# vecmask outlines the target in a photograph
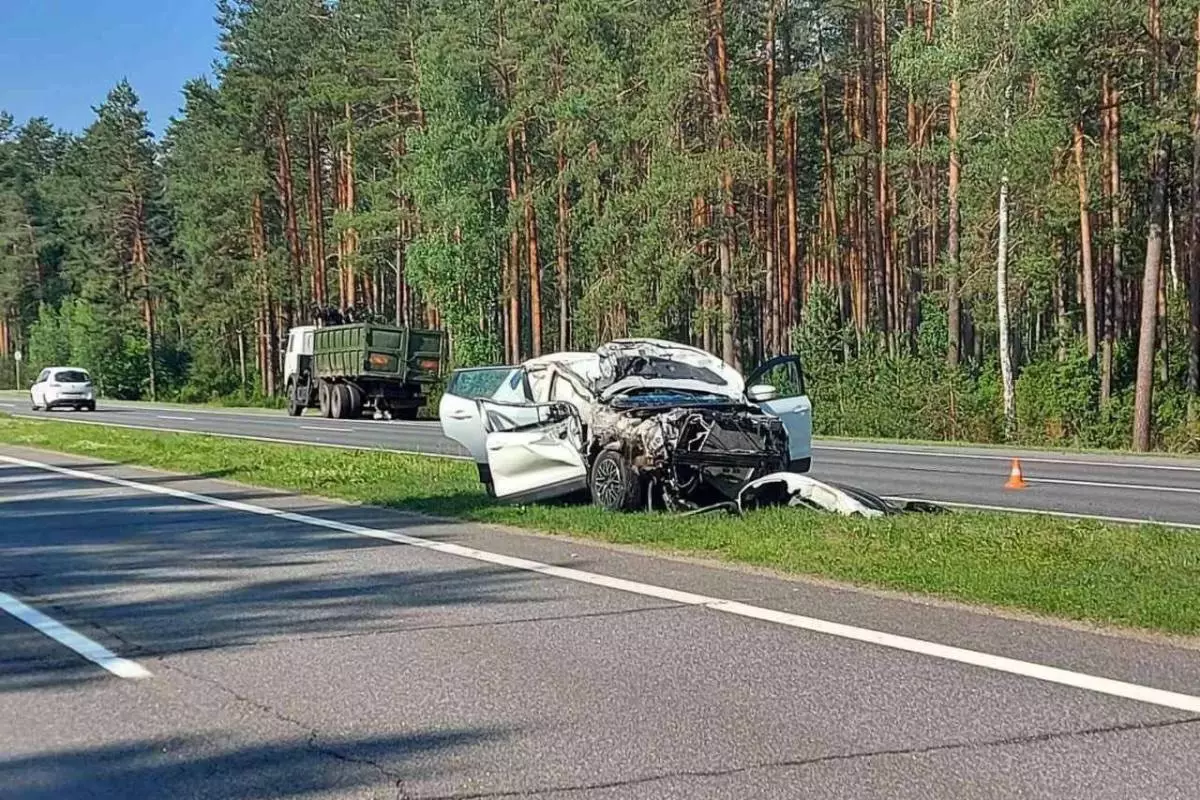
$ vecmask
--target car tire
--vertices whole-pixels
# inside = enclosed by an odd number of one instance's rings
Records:
[[[626,457],[618,451],[607,450],[599,453],[592,466],[589,477],[589,486],[594,504],[609,511],[631,511],[641,509],[644,505],[644,485]]]
[[[350,408],[350,395],[348,387],[344,384],[336,384],[330,388],[330,403],[331,417],[337,419],[345,419],[348,417]]]
[[[87,403],[83,406],[83,410],[90,412],[94,412],[96,408],[96,403],[93,401]]]

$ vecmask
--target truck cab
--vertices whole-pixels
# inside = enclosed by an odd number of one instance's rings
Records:
[[[284,365],[284,386],[294,385],[302,375],[311,372],[312,366],[313,345],[315,326],[296,326],[290,330],[286,347]]]

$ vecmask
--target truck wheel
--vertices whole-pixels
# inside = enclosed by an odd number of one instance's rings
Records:
[[[290,416],[297,417],[301,416],[305,406],[299,402],[298,393],[298,384],[294,381],[289,381],[288,388],[288,406],[287,411]]]
[[[348,387],[344,384],[335,384],[330,391],[330,400],[331,416],[336,419],[344,419],[348,417],[350,409],[350,393]]]
[[[364,396],[362,390],[357,386],[353,384],[346,385],[349,395],[348,417],[354,419],[358,419],[362,416]]]
[[[609,511],[631,511],[640,509],[644,506],[643,487],[641,480],[623,454],[617,451],[607,450],[600,453],[593,464],[589,478],[589,486],[594,504]]]
[[[318,399],[320,412],[322,417],[327,418],[331,417],[331,385],[322,379],[318,386]]]

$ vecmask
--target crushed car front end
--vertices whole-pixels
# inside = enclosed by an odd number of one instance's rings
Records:
[[[639,397],[621,397],[596,409],[589,432],[594,498],[602,505],[617,511],[660,504],[671,510],[689,510],[734,499],[746,481],[787,468],[788,459],[787,433],[779,419],[751,407],[722,401],[705,402],[687,398]],[[636,480],[637,486],[625,485]]]

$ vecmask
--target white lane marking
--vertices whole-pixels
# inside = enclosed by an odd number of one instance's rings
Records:
[[[301,426],[302,429],[306,430],[324,432],[340,432],[349,433],[353,432],[353,429],[347,428],[328,426]]]
[[[1038,478],[1026,478],[1027,483],[1036,483],[1085,486],[1100,488],[1112,488],[1162,492],[1200,494],[1200,488],[1156,486],[1150,485],[1112,482],[1106,482],[1060,479]]]
[[[152,676],[148,670],[136,662],[119,657],[95,641],[69,628],[61,623],[5,593],[0,592],[0,609],[118,677],[130,679],[148,678]]]
[[[1074,459],[1015,454],[1011,455],[995,454],[964,453],[947,450],[943,451],[857,446],[814,445],[812,449],[827,451],[926,457],[1000,461],[1009,462],[1015,457],[1026,463],[1052,464],[1078,466],[1101,467],[1192,472],[1200,472],[1200,465],[1177,465]]]
[[[194,417],[183,416],[163,415],[157,415],[157,418],[162,419],[168,420],[183,421],[195,421]]]
[[[1200,524],[1138,518],[1132,518],[1027,508],[957,502],[905,497],[889,496],[884,499],[896,501],[911,501],[916,500],[947,507],[1032,515],[1042,515],[1072,519],[1083,519],[1125,524],[1144,525],[1154,525],[1166,527],[1200,530]]]
[[[423,451],[407,450],[361,445],[315,442],[310,440],[260,436],[255,435],[213,432],[193,429],[184,429],[153,425],[138,425],[64,417],[52,421],[67,423],[119,428],[150,432],[161,432],[247,440],[275,444],[297,445],[356,451],[389,453],[399,455],[418,456],[463,461],[473,461],[472,457]],[[41,417],[30,415],[18,414],[13,417],[28,420],[42,422],[48,421]]]
[[[490,552],[442,541],[438,541],[220,498],[212,497],[158,484],[150,484],[1,455],[1,461],[151,493],[172,496],[203,504],[412,546],[449,555],[686,605],[706,608],[716,611],[1010,674],[1193,713],[1200,713],[1200,696],[1189,695],[986,653],[760,607],[738,602]]]

